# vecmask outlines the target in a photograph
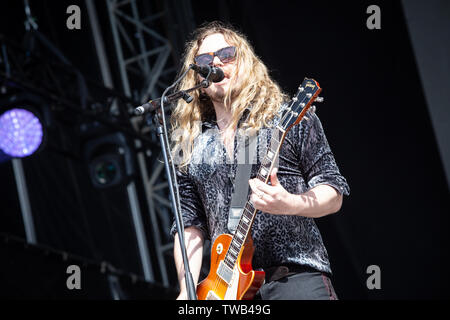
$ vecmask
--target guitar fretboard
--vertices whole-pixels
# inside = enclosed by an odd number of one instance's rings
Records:
[[[224,260],[224,264],[231,269],[233,269],[235,265],[242,247],[246,240],[251,228],[257,210],[254,207],[252,203],[249,199],[243,209],[241,217]],[[278,158],[279,152],[285,133],[282,129],[277,127],[272,130],[271,138],[267,152],[262,161],[256,177],[266,184],[270,178],[270,173]]]

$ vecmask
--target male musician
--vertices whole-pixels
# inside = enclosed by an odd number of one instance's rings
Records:
[[[185,53],[183,71],[191,64],[216,66],[223,70],[225,78],[194,94],[192,103],[179,102],[172,115],[174,154],[179,155],[177,162],[177,175],[182,213],[185,229],[185,241],[192,275],[197,285],[201,266],[204,240],[209,238],[213,242],[219,234],[230,233],[228,226],[230,203],[234,188],[233,179],[236,173],[237,129],[258,131],[258,143],[264,144],[277,121],[283,102],[290,100],[269,76],[267,68],[257,56],[244,35],[230,27],[218,22],[214,22],[197,29],[193,40],[189,42]],[[341,209],[343,195],[349,195],[349,188],[345,179],[340,173],[319,120],[315,114],[290,129],[280,149],[278,168],[271,171],[269,185],[255,178],[261,159],[259,153],[253,167],[249,184],[251,188],[250,198],[257,212],[251,231],[255,249],[252,263],[254,269],[262,269],[266,272],[265,283],[256,295],[256,299],[338,299],[330,282],[331,270],[327,252],[318,229],[313,219],[337,212]],[[179,299],[187,299],[183,264],[178,237],[175,236],[174,253],[180,287]],[[190,88],[202,81],[202,77],[191,72],[180,85],[179,89]],[[174,224],[171,231],[174,236],[177,231]]]

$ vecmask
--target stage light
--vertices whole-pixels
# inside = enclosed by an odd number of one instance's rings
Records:
[[[122,176],[121,161],[116,155],[107,155],[93,159],[90,164],[91,172],[92,179],[94,180],[94,185],[100,187],[104,187],[116,185],[122,180]]]
[[[132,153],[128,145],[128,141],[122,133],[116,132],[117,133],[108,134],[91,139],[86,142],[84,148],[84,157],[89,169],[89,172],[92,183],[96,188],[107,188],[120,185],[127,183],[129,177],[134,174],[134,169]]]
[[[42,123],[36,114],[26,108],[18,107],[7,110],[0,115],[0,149],[7,155],[14,158],[21,158],[29,156],[38,150],[42,143],[44,134]]]

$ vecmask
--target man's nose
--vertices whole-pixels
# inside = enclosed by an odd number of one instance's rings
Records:
[[[222,66],[223,64],[220,59],[216,56],[214,56],[213,62],[213,66]]]

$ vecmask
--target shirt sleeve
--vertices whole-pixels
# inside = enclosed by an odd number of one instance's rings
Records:
[[[312,188],[318,185],[326,184],[335,188],[340,194],[349,195],[350,189],[346,180],[341,174],[337,165],[333,154],[330,148],[321,123],[316,114],[311,115],[313,116],[308,116],[309,120],[303,119],[299,134],[301,141],[298,145],[302,146],[299,151],[300,155],[300,163],[302,171],[309,188]]]
[[[183,220],[184,228],[193,227],[198,228],[202,232],[204,239],[209,238],[204,208],[194,181],[188,174],[177,169],[176,171],[178,187],[180,198],[181,213]],[[170,233],[173,237],[178,232],[174,217]]]

